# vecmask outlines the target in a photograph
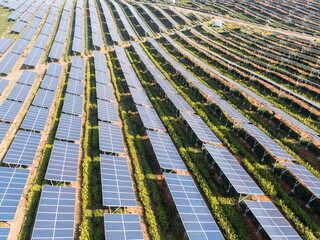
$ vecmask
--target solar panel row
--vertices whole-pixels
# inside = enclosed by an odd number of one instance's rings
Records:
[[[100,52],[94,51],[94,58],[95,72],[96,82],[99,83],[109,85],[111,85],[110,76],[107,64],[106,59],[104,54]]]
[[[53,60],[59,61],[61,59],[63,52],[69,26],[71,17],[71,10],[73,3],[73,1],[69,0],[67,0],[61,13],[65,16],[69,15],[69,19],[62,19],[61,17],[55,38],[50,50],[48,57]],[[53,27],[52,30],[53,32]]]
[[[157,6],[153,4],[151,6],[157,10],[167,19],[168,19],[171,24],[172,24],[173,28],[179,28],[179,24],[167,13],[164,10]]]
[[[156,18],[152,12],[151,14],[151,11],[142,4],[140,3],[138,3],[140,8],[141,8],[146,12],[149,17],[157,26],[159,30],[159,32],[166,32],[167,30],[165,26],[161,23],[157,17]]]
[[[83,26],[84,28],[83,19],[84,18],[83,11],[83,3],[81,6],[80,2],[78,1],[76,5],[75,14],[75,21],[74,36],[73,40],[72,51],[79,54],[83,53],[84,49],[84,44],[83,39],[84,35],[84,31]],[[68,18],[68,17],[65,13],[65,20],[69,19]]]
[[[97,14],[97,12],[95,4],[93,0],[89,0],[89,6],[90,18],[92,37],[92,42],[94,49],[99,49],[103,47],[103,42],[101,33],[100,28],[99,20]]]
[[[121,43],[121,40],[119,34],[118,34],[116,26],[111,13],[109,9],[109,8],[105,2],[106,1],[101,0],[100,1],[104,15],[106,25],[107,24],[110,35],[113,42],[117,43]]]

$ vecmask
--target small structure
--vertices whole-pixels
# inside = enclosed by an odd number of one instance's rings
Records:
[[[169,0],[170,3],[175,4],[176,0]]]
[[[214,22],[214,27],[222,27],[222,20],[216,19]]]

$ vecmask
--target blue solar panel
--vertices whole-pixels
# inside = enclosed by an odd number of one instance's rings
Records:
[[[12,27],[11,32],[18,33],[18,34],[21,33],[21,32],[27,24],[26,22],[19,21]]]
[[[61,116],[57,132],[56,134],[56,138],[61,139],[77,141],[80,141],[81,130],[81,126],[82,118],[78,116],[71,115],[65,114],[61,114]]]
[[[12,100],[21,101],[21,102],[25,101],[31,89],[31,86],[22,84],[16,83],[9,94],[7,98]]]
[[[163,125],[155,109],[142,106],[138,105],[136,105],[136,107],[142,120],[144,126],[148,129],[152,129],[157,130],[166,131],[166,129]]]
[[[114,99],[112,88],[111,86],[106,85],[98,83],[96,83],[97,98],[104,100],[106,100],[113,101]]]
[[[59,60],[61,59],[63,53],[64,45],[63,43],[54,42],[52,45],[50,52],[48,56],[48,57],[52,59]]]
[[[154,107],[153,106],[144,90],[137,89],[135,88],[129,87],[130,92],[132,96],[134,103],[137,104],[150,107]]]
[[[13,122],[21,108],[23,104],[20,102],[13,101],[7,100],[5,100],[0,107],[0,120],[2,121]]]
[[[55,36],[54,42],[63,44],[66,40],[67,36],[67,32],[60,30],[58,30]]]
[[[66,113],[74,114],[78,115],[82,115],[83,103],[83,97],[77,95],[66,93],[63,107],[62,111]]]
[[[8,131],[11,126],[12,125],[7,123],[1,122],[0,123],[0,145],[6,135]]]
[[[84,69],[85,67],[85,62],[83,58],[77,57],[73,57],[72,60],[72,65],[71,63],[72,67],[73,67],[81,69]]]
[[[54,77],[58,77],[58,79],[61,75],[62,71],[62,66],[57,64],[51,63],[50,63],[48,68],[46,72],[46,75],[52,76]]]
[[[75,67],[71,67],[69,77],[76,80],[84,81],[84,71],[85,70],[81,69]]]
[[[79,144],[72,143],[59,141],[55,140],[54,144],[46,174],[45,179],[60,182],[76,182],[77,180],[78,165],[79,157]]]
[[[102,186],[103,198],[103,206],[126,207],[136,207],[136,201],[133,187],[127,160],[125,157],[121,157],[106,155],[100,155],[101,175]]]
[[[167,133],[156,132],[148,130],[147,129],[147,133],[151,142],[154,151],[159,163],[161,168],[165,169],[174,170],[187,170],[181,158],[170,137]]]
[[[16,43],[11,49],[10,52],[20,55],[22,54],[27,47],[30,42],[30,41],[23,39],[20,38]]]
[[[83,39],[78,38],[74,38],[73,40],[72,51],[76,53],[80,53],[79,54],[84,52],[84,44]]]
[[[9,83],[9,80],[8,80],[1,78],[0,79],[0,93],[1,95]]]
[[[14,66],[19,59],[20,57],[20,55],[14,53],[8,52],[10,53],[7,53],[5,57],[4,57],[0,63],[0,73],[6,75],[8,75],[11,71]]]
[[[49,14],[46,22],[43,26],[41,31],[41,35],[42,34],[49,36],[50,36],[51,32],[53,28],[53,24],[55,20],[54,18],[53,22],[52,24],[50,20],[50,16],[53,17],[53,16]]]
[[[75,210],[76,198],[76,188],[70,187],[43,186],[40,202],[34,227],[32,236],[32,240],[67,239],[74,239]]]
[[[25,39],[26,40],[31,41],[34,36],[35,36],[37,29],[30,26],[29,26],[21,37],[21,39]]]
[[[121,153],[125,154],[124,144],[122,136],[122,133],[119,125],[117,125],[105,122],[99,122],[99,142],[100,150],[102,151],[116,153]]]
[[[4,52],[6,52],[9,47],[14,43],[14,40],[9,38],[5,38],[7,37],[3,38],[4,39],[0,40],[0,56],[2,56]]]
[[[38,74],[35,72],[24,70],[20,76],[18,80],[19,83],[21,83],[32,86]]]
[[[98,113],[98,119],[104,121],[115,122],[119,122],[116,105],[115,103],[97,99]]]
[[[39,27],[41,23],[42,19],[40,18],[35,17],[31,22],[29,26],[32,28],[36,29],[36,31]]]
[[[33,47],[25,59],[25,61],[23,63],[24,65],[35,68],[39,62],[40,59],[44,51],[45,50],[35,47]]]
[[[58,77],[54,77],[49,75],[45,75],[41,84],[41,88],[52,90],[54,91],[57,90],[58,85],[60,80]]]
[[[203,240],[213,239],[215,240],[224,239],[219,229],[208,208],[195,184],[192,179],[190,175],[180,175],[176,174],[164,173],[165,178],[183,224],[190,240]]]
[[[84,32],[83,27],[81,27],[77,25],[75,27],[74,33],[74,37],[80,39],[84,37]]]
[[[1,175],[0,182],[0,221],[13,221],[19,204],[21,198],[29,175],[30,170],[26,169],[10,168],[0,167],[0,177]]]
[[[10,147],[3,161],[4,163],[20,165],[32,165],[37,152],[38,147],[42,136],[42,134],[38,133],[19,130]]]
[[[108,73],[99,71],[96,70],[95,73],[96,82],[98,83],[111,85],[110,77]]]
[[[68,80],[67,92],[79,95],[83,95],[84,93],[84,83],[82,81],[71,79]]]
[[[140,219],[138,214],[104,214],[104,218],[105,232],[106,240],[126,239],[139,240],[143,240],[144,238],[142,229]]]
[[[10,228],[0,228],[0,240],[7,240],[9,236],[10,230]]]
[[[46,46],[48,42],[49,38],[49,36],[48,35],[40,34],[37,39],[34,45],[34,47],[40,48],[41,49],[45,49]]]
[[[43,108],[34,106],[30,106],[30,107],[25,118],[24,119],[21,126],[20,127],[24,129],[32,130],[37,131],[44,131],[44,129],[46,125],[47,120],[50,110],[46,108]]]
[[[54,99],[55,93],[55,92],[48,90],[42,89],[40,88],[37,93],[32,103],[33,105],[42,107],[51,108]]]

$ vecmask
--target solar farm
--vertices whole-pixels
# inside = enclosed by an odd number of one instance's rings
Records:
[[[128,239],[167,240],[234,240],[265,239],[320,240],[320,0],[256,1],[197,0],[143,1],[121,0],[0,0],[0,223],[0,240],[22,239],[57,240],[61,239],[123,240]]]

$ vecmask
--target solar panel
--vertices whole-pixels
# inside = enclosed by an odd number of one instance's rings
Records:
[[[66,113],[74,114],[78,115],[82,115],[83,103],[83,97],[77,95],[66,93],[63,107],[62,111]]]
[[[180,175],[176,174],[164,173],[165,179],[176,206],[181,219],[188,236],[189,240],[210,239],[224,239],[219,229],[208,208],[195,184],[192,179],[190,175]]]
[[[178,110],[188,112],[195,113],[195,112],[191,107],[184,99],[181,95],[170,93],[172,92],[166,92],[166,94],[167,96],[174,105]]]
[[[49,109],[32,106],[31,105],[27,113],[27,114],[22,123],[21,128],[30,130],[39,131],[44,131],[44,129],[46,125],[47,119],[50,111]]]
[[[115,122],[119,122],[116,105],[115,103],[97,99],[98,115],[98,119],[104,121]]]
[[[2,121],[13,122],[21,108],[23,104],[20,102],[13,101],[7,100],[6,100],[1,104],[0,109],[0,120]]]
[[[105,232],[106,240],[123,239],[129,239],[142,240],[144,239],[143,232],[141,226],[140,219],[138,214],[104,214],[104,218]]]
[[[155,109],[142,106],[138,105],[136,105],[136,107],[142,120],[143,124],[147,129],[151,129],[163,131],[166,131],[166,129],[163,125]]]
[[[285,159],[291,161],[295,161],[295,158],[293,157],[269,137],[257,127],[251,124],[241,123],[238,124],[250,135],[255,139],[269,152],[279,161]]]
[[[71,68],[69,76],[70,78],[81,81],[84,81],[84,70],[78,68],[72,67]]]
[[[82,81],[71,79],[68,80],[67,92],[79,95],[83,95],[84,93],[84,83]]]
[[[44,51],[45,50],[35,47],[33,47],[25,59],[26,60],[22,63],[25,65],[30,67],[34,67],[35,68],[39,62],[40,59]]]
[[[10,232],[10,228],[0,228],[0,240],[7,240],[9,236]]]
[[[138,3],[139,5],[147,14],[158,27],[159,29],[159,31],[167,31],[166,27],[163,25],[153,13],[151,13],[151,11],[142,4],[140,3]]]
[[[47,18],[47,20],[44,24],[41,31],[41,34],[48,36],[50,36],[51,32],[53,28],[53,25],[55,21],[55,16],[54,16],[50,14],[49,14]],[[53,19],[53,23],[51,23],[50,17],[54,18]]]
[[[172,27],[179,28],[179,25],[172,17],[159,7],[153,4],[152,3],[152,7],[159,11],[163,16],[169,20],[169,22],[174,26]]]
[[[51,75],[49,76],[58,77],[58,79],[61,75],[62,71],[62,66],[57,64],[51,63],[50,63],[48,68],[46,72],[46,75]]]
[[[205,147],[208,151],[213,160],[218,166],[230,183],[235,189],[237,193],[241,194],[256,195],[265,195],[258,186],[252,179],[239,163],[226,148],[218,146],[214,146],[205,144]]]
[[[10,52],[13,53],[20,55],[22,54],[27,47],[30,42],[31,41],[20,38],[11,49]]]
[[[120,157],[108,155],[104,155],[100,155],[101,174],[103,201],[103,206],[126,207],[136,207],[136,201],[133,187],[127,160],[125,157]]]
[[[109,152],[114,153],[121,153],[125,154],[124,144],[122,136],[122,133],[119,125],[99,121],[99,146],[101,151]]]
[[[298,180],[299,181],[303,183],[317,198],[320,198],[320,180],[316,177],[307,169],[303,166],[302,165],[285,162],[283,162],[283,165],[294,175],[295,175]]]
[[[70,187],[42,186],[43,188],[41,196],[32,236],[32,240],[55,239],[74,239],[75,210],[76,200],[76,188]]]
[[[129,87],[129,89],[131,93],[134,103],[137,104],[146,106],[153,107],[153,106],[144,90],[137,89],[135,88]]]
[[[21,83],[32,86],[37,76],[37,73],[35,72],[24,70],[20,76],[18,80],[19,83]]]
[[[12,125],[7,123],[1,122],[0,123],[0,145],[6,135],[11,126]]]
[[[76,182],[77,180],[78,165],[79,157],[79,144],[59,141],[55,140],[49,163],[47,170],[45,179],[60,182]]]
[[[75,38],[73,40],[72,51],[76,53],[83,53],[84,51],[84,44],[83,39]]]
[[[82,118],[81,117],[67,114],[61,114],[61,116],[59,124],[56,135],[56,138],[61,139],[77,141],[80,141],[81,129],[82,125],[81,127]]]
[[[51,108],[54,98],[55,94],[55,92],[39,88],[35,97],[33,100],[32,104],[36,106],[44,107],[49,108]]]
[[[161,168],[165,169],[174,170],[184,170],[186,171],[187,169],[170,137],[167,133],[156,132],[148,130],[147,131],[147,132],[155,154],[157,158]]]
[[[110,77],[108,73],[99,71],[96,70],[95,73],[96,82],[103,84],[106,84],[111,85]]]
[[[198,115],[193,114],[189,113],[181,112],[181,113],[183,117],[196,135],[199,140],[206,143],[221,144],[222,144],[220,140],[217,137],[206,124]]]
[[[11,29],[11,32],[19,34],[24,29],[27,24],[27,23],[22,21],[18,21]]]
[[[54,91],[57,90],[57,89],[59,82],[60,79],[58,77],[48,76],[50,75],[45,75],[41,84],[41,88],[52,90]]]
[[[211,97],[210,96],[211,101],[215,103],[219,108],[231,118],[236,121],[239,121],[249,123],[250,121],[239,112],[226,101],[219,98]]]
[[[72,65],[71,63],[72,67],[73,67],[81,69],[84,69],[85,67],[85,62],[83,58],[77,57],[73,57],[72,60]]]
[[[7,53],[5,57],[4,57],[0,63],[0,73],[6,75],[8,75],[10,73],[14,66],[16,64],[20,57],[20,55],[14,53],[8,52],[10,53]]]
[[[3,161],[3,162],[8,164],[25,165],[32,165],[37,152],[38,147],[42,136],[40,133],[24,131],[25,130],[19,130],[10,147]]]
[[[297,240],[301,239],[300,237],[285,218],[282,215],[278,209],[274,205],[272,202],[250,201],[244,200],[248,208],[256,218],[267,234],[271,239],[293,239]]]
[[[98,83],[96,83],[97,97],[98,98],[103,100],[107,100],[112,101],[114,100],[113,91],[112,93],[112,88],[111,86]]]
[[[75,38],[79,38],[80,39],[84,37],[84,30],[82,26],[81,28],[80,25],[76,25],[75,28],[74,32],[74,36]],[[76,21],[77,23],[77,18]],[[83,26],[83,22],[82,25]]]
[[[9,80],[8,80],[1,78],[0,79],[0,93],[1,95],[9,83]]]
[[[26,169],[12,168],[0,167],[0,212],[0,221],[13,221],[19,204],[21,198],[29,175],[30,170]]]
[[[30,25],[26,30],[21,37],[21,39],[25,39],[26,40],[31,41],[35,35],[37,31],[37,28],[34,28]]]
[[[53,42],[50,52],[48,56],[49,58],[54,59],[58,61],[61,59],[63,53],[64,45],[63,43],[55,42]]]
[[[26,85],[22,84],[16,83],[9,94],[7,98],[12,100],[21,101],[21,102],[25,101],[28,95],[30,90],[31,90],[31,86]]]
[[[0,40],[0,56],[2,56],[14,42],[14,40],[9,38],[5,38],[7,37],[3,38],[4,39]]]

